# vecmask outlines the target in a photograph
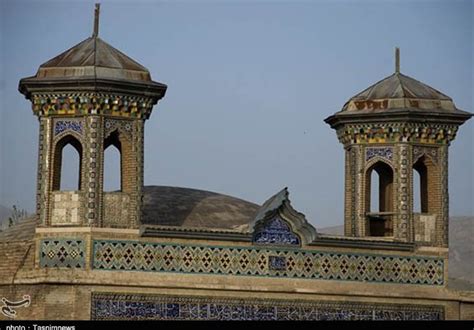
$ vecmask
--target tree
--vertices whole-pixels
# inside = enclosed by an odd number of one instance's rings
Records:
[[[16,224],[22,219],[28,216],[26,210],[17,208],[17,206],[15,205],[13,205],[13,210],[11,215],[8,219],[8,227],[10,227]]]

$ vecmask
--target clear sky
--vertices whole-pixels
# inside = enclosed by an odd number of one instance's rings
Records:
[[[100,37],[148,68],[154,80],[168,84],[168,92],[146,123],[145,146],[145,184],[181,186],[214,191],[261,203],[283,187],[288,186],[293,206],[305,214],[310,222],[319,227],[343,223],[343,150],[333,130],[322,120],[339,110],[350,97],[394,72],[394,46],[401,47],[401,72],[421,81],[452,97],[458,108],[473,112],[473,1],[442,1],[111,1],[101,1]],[[35,203],[38,123],[29,103],[17,90],[18,82],[23,77],[34,75],[39,65],[90,36],[92,31],[94,1],[34,1],[0,0],[0,204],[8,206],[16,204],[33,211]],[[474,119],[462,126],[450,150],[450,214],[455,215],[473,215],[473,143]]]

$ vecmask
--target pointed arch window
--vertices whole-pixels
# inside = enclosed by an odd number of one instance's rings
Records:
[[[104,187],[103,191],[122,191],[122,169],[123,165],[122,150],[122,145],[118,131],[114,131],[105,139],[104,144]]]
[[[55,146],[53,168],[53,172],[52,189],[57,191],[64,190],[81,190],[82,157],[83,153],[82,145],[78,139],[72,135],[66,135],[57,142]]]
[[[389,165],[382,161],[378,161],[366,170],[366,200],[365,205],[368,222],[368,230],[369,236],[393,236],[393,223],[392,218],[394,213],[393,202],[393,185],[394,177],[393,170]],[[376,187],[372,179],[373,175],[378,178],[378,187]],[[370,206],[374,204],[378,205],[378,210]]]
[[[428,213],[432,212],[432,205],[434,200],[436,196],[435,191],[437,187],[434,185],[434,181],[432,179],[435,173],[435,168],[434,164],[431,159],[425,156],[421,156],[414,164],[413,167],[413,171],[417,173],[417,175],[413,175],[414,181],[418,178],[417,182],[414,182],[414,190],[413,194],[418,197],[414,200],[419,200],[419,211],[422,213]],[[429,198],[429,194],[430,190],[433,194],[431,199]]]

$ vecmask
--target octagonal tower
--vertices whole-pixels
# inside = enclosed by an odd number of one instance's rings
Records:
[[[458,109],[451,98],[429,86],[401,73],[399,63],[399,51],[397,47],[395,73],[376,83],[353,97],[343,106],[342,110],[324,120],[336,131],[339,140],[345,147],[345,235],[355,237],[378,236],[404,242],[414,242],[418,245],[448,247],[448,220],[449,216],[448,183],[448,147],[455,137],[458,128],[473,115]],[[378,175],[378,209],[373,209],[371,177],[374,170]],[[419,190],[420,212],[414,212],[414,170],[419,174]]]
[[[143,179],[144,122],[150,115],[153,107],[165,94],[167,86],[152,80],[149,70],[98,37],[99,18],[99,7],[97,3],[95,15],[93,35],[75,46],[41,65],[35,76],[22,79],[19,84],[19,91],[32,102],[33,113],[39,117],[39,151],[37,181],[37,213],[39,226],[88,226],[130,228],[136,228],[140,225]],[[110,146],[117,147],[121,158],[121,190],[116,192],[103,192],[104,152]],[[79,155],[79,181],[74,191],[62,191],[61,185],[62,153],[66,145],[72,145]]]

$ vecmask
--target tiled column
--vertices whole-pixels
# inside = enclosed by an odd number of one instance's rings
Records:
[[[398,214],[394,228],[394,238],[399,241],[412,242],[413,240],[413,232],[410,217],[412,212],[411,201],[411,180],[412,175],[411,162],[411,154],[410,145],[407,143],[401,143],[398,145],[397,160],[398,171],[394,174],[399,178],[394,180],[396,185],[395,190],[397,193],[395,200],[396,209]]]
[[[438,233],[437,237],[439,237],[438,242],[437,242],[439,246],[448,247],[449,239],[449,202],[448,179],[448,168],[449,162],[448,149],[448,145],[445,145],[439,148],[439,153],[440,182],[441,186],[440,188],[441,196],[440,215],[441,219],[439,219],[437,229]]]
[[[86,218],[85,225],[94,226],[101,226],[102,222],[101,210],[102,198],[102,181],[101,179],[103,175],[102,161],[103,155],[103,139],[102,118],[99,116],[87,116],[86,123],[87,128],[86,133],[84,158],[83,161],[85,174],[84,177],[84,190],[86,194],[85,199],[85,214]]]
[[[52,145],[51,141],[52,133],[52,118],[44,117],[39,117],[39,139],[37,183],[37,197],[36,195],[38,221],[40,226],[48,226],[50,222],[48,213],[50,202],[50,191],[52,178],[51,173]]]
[[[356,185],[353,207],[355,218],[355,236],[360,237],[366,235],[366,220],[364,204],[365,194],[365,188],[364,179],[365,175],[364,170],[364,165],[365,161],[364,154],[364,147],[361,145],[354,145],[355,153],[355,162],[354,167],[355,187]]]
[[[355,168],[356,154],[356,150],[350,146],[345,149],[345,187],[344,210],[344,231],[346,236],[354,237],[356,234],[356,227],[355,202],[356,184],[355,186],[356,179]]]

